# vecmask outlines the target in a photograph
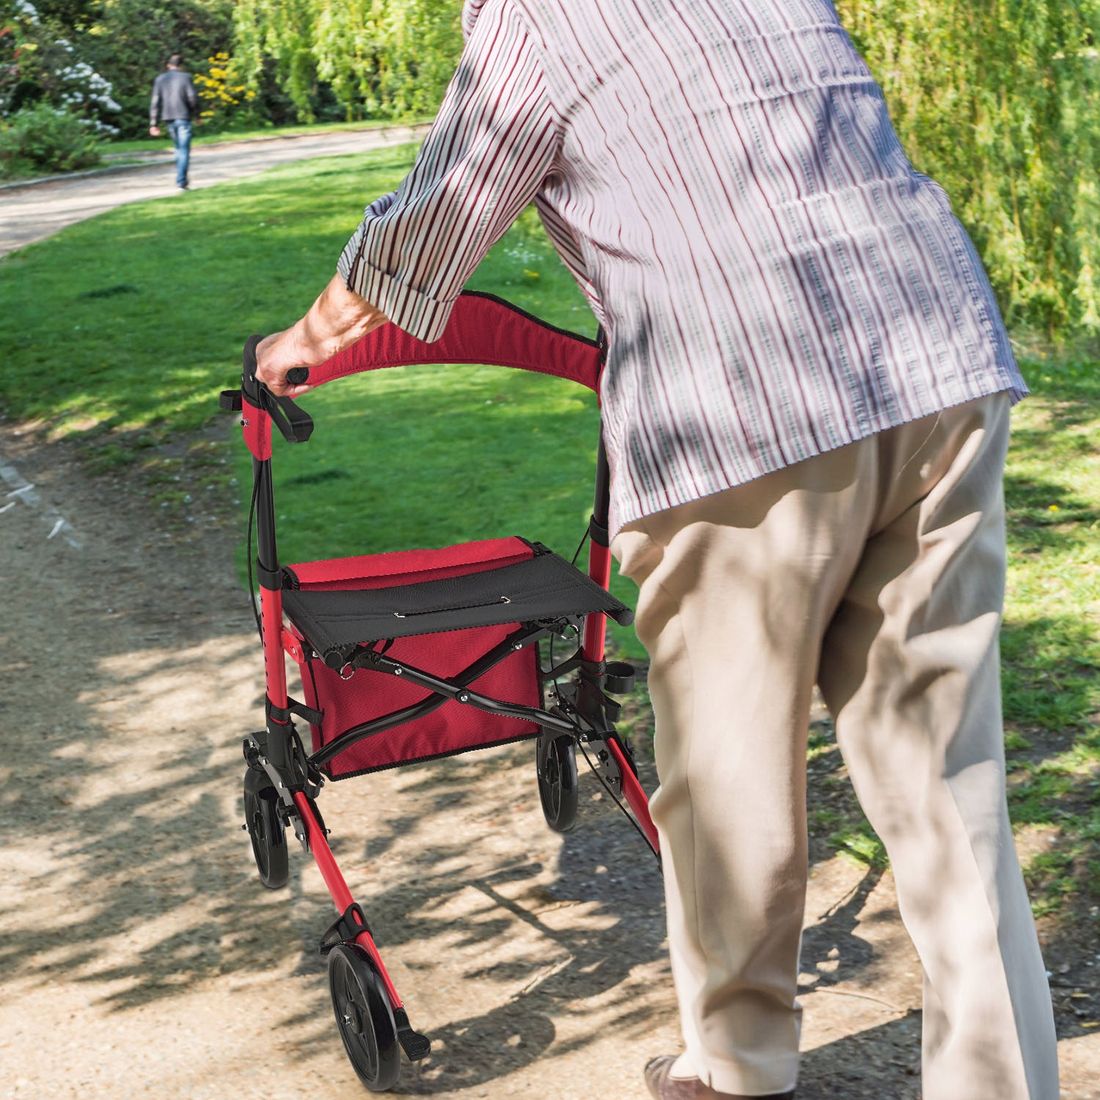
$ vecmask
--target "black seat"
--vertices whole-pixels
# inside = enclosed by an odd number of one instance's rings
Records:
[[[359,644],[400,637],[511,623],[532,622],[603,611],[624,626],[634,620],[632,611],[568,562],[540,544],[534,542],[535,556],[519,563],[445,579],[382,588],[338,590],[283,590],[284,612],[330,667],[341,667]]]

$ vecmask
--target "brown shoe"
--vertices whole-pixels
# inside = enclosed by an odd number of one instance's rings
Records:
[[[653,1059],[646,1065],[644,1073],[646,1083],[654,1100],[794,1100],[794,1090],[755,1098],[720,1092],[706,1085],[699,1078],[673,1078],[670,1071],[676,1060],[675,1056],[665,1055]]]

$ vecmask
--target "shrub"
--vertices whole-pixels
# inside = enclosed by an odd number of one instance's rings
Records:
[[[252,121],[251,103],[256,97],[255,91],[245,86],[239,79],[233,59],[224,50],[206,59],[205,72],[197,71],[192,76],[202,105],[198,118],[212,130],[220,130],[232,127],[234,123],[245,120]]]
[[[100,158],[95,138],[87,126],[71,114],[42,103],[20,110],[0,121],[0,177],[11,178],[55,171],[69,171],[94,165]]]
[[[81,118],[99,134],[117,134],[116,122],[121,107],[115,100],[111,83],[85,59],[82,52],[65,36],[67,32],[51,15],[41,13],[27,0],[22,0],[14,6],[12,22],[0,27],[0,116],[9,116],[23,109],[40,104],[48,104]]]

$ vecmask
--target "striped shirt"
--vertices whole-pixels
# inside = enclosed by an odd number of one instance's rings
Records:
[[[892,126],[881,90],[843,28],[830,0],[467,0],[463,13],[466,46],[441,108],[410,173],[397,190],[373,203],[338,261],[345,282],[410,334],[429,341],[439,338],[458,292],[484,255],[526,205],[534,200],[550,238],[605,328],[610,346],[600,392],[604,437],[612,472],[611,531],[633,519],[719,491],[894,426],[993,392],[1026,393],[986,272],[941,187],[909,164]]]

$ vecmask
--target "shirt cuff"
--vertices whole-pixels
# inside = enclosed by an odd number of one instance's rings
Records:
[[[429,343],[440,339],[445,330],[456,298],[443,299],[434,297],[412,287],[395,276],[371,265],[360,252],[361,225],[347,244],[338,261],[337,270],[349,290],[357,294],[383,313],[389,321],[413,337]]]

